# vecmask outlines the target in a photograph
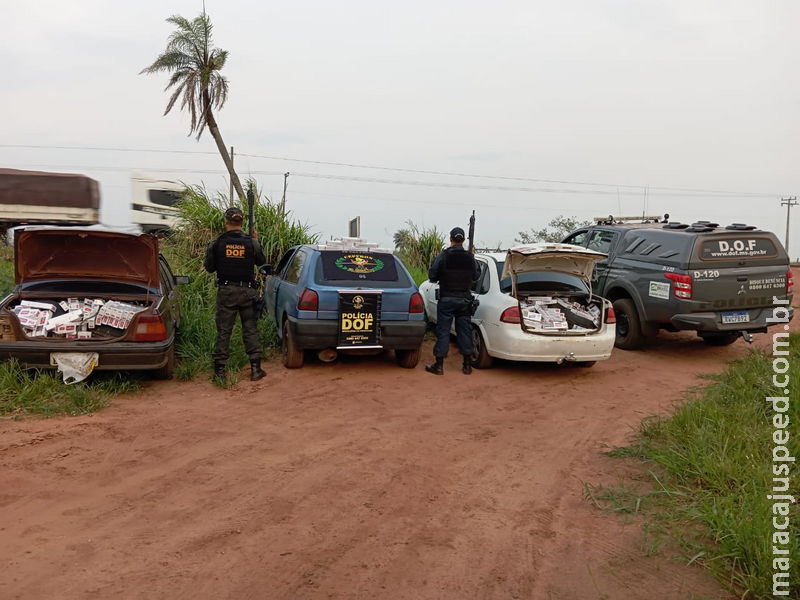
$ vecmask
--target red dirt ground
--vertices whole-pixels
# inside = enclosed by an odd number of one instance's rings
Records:
[[[452,352],[443,377],[398,368],[388,356],[351,358],[329,366],[313,361],[293,372],[272,361],[267,379],[254,383],[243,379],[234,390],[218,390],[207,381],[151,383],[143,393],[117,398],[110,407],[92,416],[0,422],[0,599],[207,598],[267,599],[531,599],[560,600],[728,598],[718,585],[696,565],[687,566],[668,555],[646,556],[640,525],[600,511],[582,497],[582,482],[613,483],[631,467],[599,453],[625,441],[646,414],[667,414],[688,387],[703,383],[698,375],[720,371],[728,360],[748,352],[743,340],[727,348],[709,348],[692,335],[663,334],[643,352],[616,351],[611,359],[590,369],[506,363],[464,377]],[[761,333],[760,346],[771,340]]]

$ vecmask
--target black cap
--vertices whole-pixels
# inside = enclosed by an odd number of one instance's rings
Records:
[[[244,214],[240,208],[234,206],[227,209],[224,215],[226,220],[232,222],[243,222],[244,218]]]
[[[465,233],[463,229],[459,227],[454,227],[450,232],[450,237],[457,241],[463,241],[465,238]]]

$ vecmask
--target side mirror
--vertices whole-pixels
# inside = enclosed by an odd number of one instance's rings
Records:
[[[174,275],[174,280],[177,285],[185,285],[190,283],[190,277],[187,275]]]
[[[274,273],[274,269],[272,265],[264,265],[259,268],[259,273],[266,276],[273,275]]]

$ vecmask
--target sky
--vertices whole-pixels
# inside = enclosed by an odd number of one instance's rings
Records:
[[[229,102],[216,114],[226,146],[235,148],[235,165],[241,178],[254,177],[267,196],[280,201],[285,172],[289,172],[286,207],[323,239],[345,235],[348,220],[360,215],[362,237],[390,247],[393,233],[409,224],[446,232],[476,213],[476,245],[509,247],[521,232],[540,227],[561,214],[587,220],[603,215],[670,214],[673,221],[744,222],[775,231],[783,242],[787,215],[780,198],[800,195],[800,78],[800,49],[796,33],[800,4],[794,1],[596,0],[474,2],[470,0],[368,0],[270,2],[206,0],[216,46],[230,52],[224,71],[230,86]],[[82,173],[97,179],[101,187],[101,220],[111,224],[128,223],[132,173],[140,172],[228,193],[227,173],[211,136],[189,137],[189,116],[175,109],[165,117],[167,74],[140,75],[163,49],[173,27],[165,21],[172,13],[192,18],[203,12],[203,0],[77,0],[73,2],[0,0],[0,52],[6,59],[0,85],[0,167]],[[790,256],[800,258],[800,208],[792,212]]]

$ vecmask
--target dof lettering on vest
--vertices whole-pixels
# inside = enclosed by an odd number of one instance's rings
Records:
[[[225,253],[226,257],[235,258],[244,258],[245,254],[245,246],[237,244],[226,244],[225,249]]]

